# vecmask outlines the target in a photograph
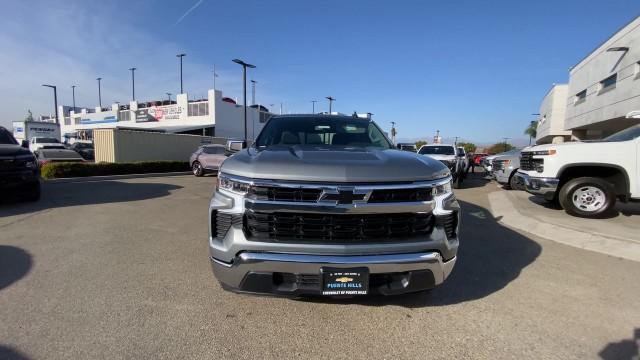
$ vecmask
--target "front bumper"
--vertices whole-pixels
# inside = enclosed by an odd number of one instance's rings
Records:
[[[214,274],[226,289],[234,291],[253,293],[267,293],[281,295],[320,295],[322,291],[322,280],[321,271],[322,267],[344,268],[365,267],[369,269],[370,277],[370,292],[386,295],[391,295],[419,291],[431,288],[443,282],[450,274],[456,261],[456,256],[445,262],[438,252],[378,255],[341,256],[275,253],[242,252],[230,264],[211,257],[211,263]]]
[[[518,172],[513,176],[516,176],[516,182],[524,188],[528,192],[535,195],[539,195],[543,197],[548,200],[553,200],[556,194],[557,188],[559,183],[559,179],[555,178],[536,177],[532,177],[525,173]]]

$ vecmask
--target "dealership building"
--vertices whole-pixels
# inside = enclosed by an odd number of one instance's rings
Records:
[[[222,96],[221,90],[208,90],[206,99],[188,100],[188,93],[178,94],[176,100],[170,100],[143,102],[133,101],[125,105],[116,103],[108,107],[98,107],[90,109],[59,106],[59,113],[64,116],[60,123],[62,138],[75,138],[93,139],[93,129],[101,129],[108,128],[212,136],[236,139],[244,139],[244,108],[233,100]],[[254,105],[247,108],[247,137],[250,141],[255,138],[270,115],[269,111],[263,106]]]
[[[555,85],[544,98],[541,107],[536,140],[537,144],[575,140],[589,140],[600,139],[639,123],[640,119],[626,116],[631,112],[640,110],[640,17],[637,17],[618,31],[569,70],[569,85]],[[564,115],[560,105],[564,98]]]

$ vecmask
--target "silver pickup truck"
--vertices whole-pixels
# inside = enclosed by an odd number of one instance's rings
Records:
[[[349,296],[375,293],[387,295],[423,291],[442,283],[452,271],[459,243],[458,232],[461,209],[452,192],[450,170],[439,161],[410,152],[397,150],[373,121],[356,117],[325,115],[288,115],[271,117],[253,145],[229,157],[220,167],[217,188],[210,202],[209,217],[209,237],[210,259],[214,274],[225,289],[239,292],[262,293],[292,296],[306,295]]]

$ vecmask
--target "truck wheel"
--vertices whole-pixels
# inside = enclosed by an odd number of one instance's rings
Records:
[[[192,169],[193,173],[196,177],[200,177],[204,175],[204,170],[202,166],[198,161],[194,161],[192,165]]]
[[[517,182],[517,180],[515,176],[516,171],[514,171],[510,177],[508,182],[510,190],[520,190],[520,188]]]
[[[576,216],[590,218],[597,218],[607,214],[616,203],[615,193],[611,184],[599,178],[591,177],[582,177],[580,178],[572,179],[563,186],[559,194],[559,200],[561,205],[567,213]]]

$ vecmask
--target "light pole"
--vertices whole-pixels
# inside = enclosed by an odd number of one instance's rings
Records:
[[[187,55],[184,53],[183,53],[175,55],[180,59],[180,92],[182,95],[183,91],[183,57]]]
[[[507,149],[507,140],[511,139],[507,137],[506,137],[503,138],[504,142],[504,150],[506,153]]]
[[[317,101],[318,100],[313,100],[311,101],[312,103],[312,114],[315,114],[315,104]]]
[[[96,80],[98,81],[98,88],[99,104],[100,108],[102,108],[101,103],[101,82],[102,78],[100,77],[99,76]]]
[[[250,81],[252,85],[252,105],[254,105],[256,104],[255,100],[255,96],[256,86],[257,81],[253,80],[250,80]]]
[[[168,92],[166,94],[168,97],[169,103],[171,100],[171,96],[172,94]]]
[[[212,72],[213,74],[213,89],[215,92],[216,88],[216,79],[218,76],[217,72],[216,74],[216,68],[214,63]]]
[[[57,95],[57,87],[53,85],[44,84],[41,86],[52,88],[54,93],[54,104],[55,110],[54,115],[55,113],[55,118],[56,124],[59,124],[58,115]]]
[[[133,67],[128,69],[131,71],[132,79],[132,101],[135,101],[135,78],[134,73],[137,68]]]
[[[329,100],[329,115],[331,115],[332,111],[332,102],[336,100],[336,99],[331,96],[328,96],[325,98]]]
[[[244,100],[243,104],[244,112],[244,140],[246,145],[247,137],[247,111],[246,100],[247,96],[246,85],[246,69],[249,68],[254,68],[257,66],[250,64],[249,64],[239,59],[233,59],[232,61],[242,66],[243,68],[243,88]]]
[[[76,106],[75,103],[75,87],[77,86],[73,85],[71,86],[72,88],[72,94],[73,108],[74,113],[75,111]]]

